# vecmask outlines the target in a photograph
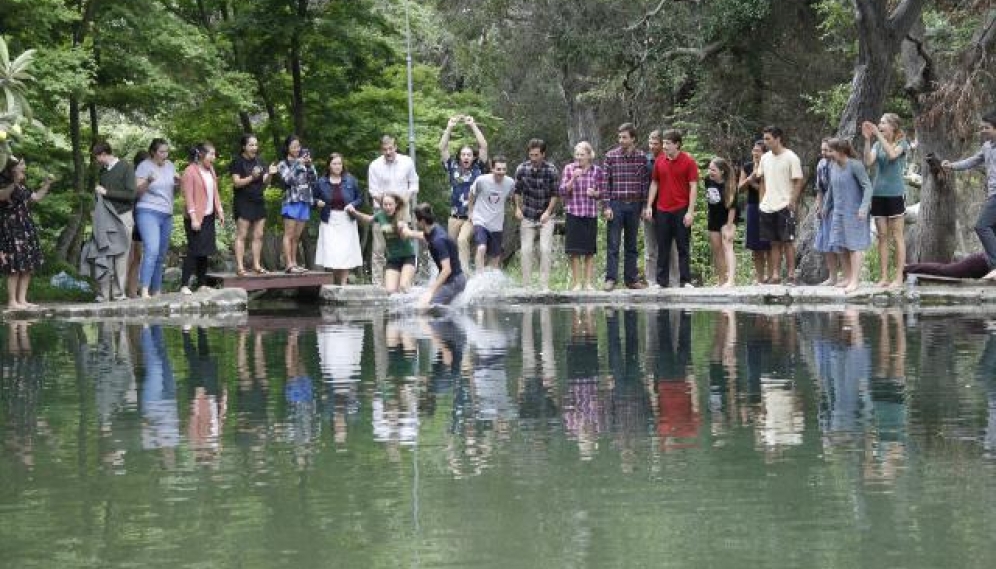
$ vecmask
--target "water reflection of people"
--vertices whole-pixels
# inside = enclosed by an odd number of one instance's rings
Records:
[[[506,357],[510,341],[509,332],[498,322],[494,309],[479,309],[476,314],[476,321],[471,323],[468,336],[474,347],[474,369],[472,377],[475,403],[475,419],[490,423],[496,432],[507,434],[508,421],[517,416],[517,410],[508,390]]]
[[[903,322],[903,313],[896,309],[891,309],[879,313],[879,341],[875,367],[870,387],[870,394],[875,438],[873,450],[869,457],[866,476],[881,479],[894,479],[906,453],[905,435],[907,417],[905,392],[906,380],[905,364],[906,358],[906,334]]]
[[[385,333],[385,338],[388,351],[388,375],[378,379],[372,402],[372,416],[374,441],[386,443],[389,457],[393,462],[400,459],[400,446],[413,444],[417,441],[418,425],[418,397],[417,393],[418,349],[417,342],[411,332],[395,321],[389,321]]]
[[[676,309],[665,309],[657,312],[657,331],[658,335],[656,377],[657,430],[663,450],[691,447],[695,445],[689,440],[697,437],[701,420],[696,381],[690,369],[691,333],[691,316],[689,312]]]
[[[863,326],[856,311],[849,310],[842,314],[829,315],[830,322],[826,329],[829,337],[815,340],[814,347],[819,372],[818,377],[821,391],[820,422],[827,444],[838,444],[844,441],[863,440],[870,416],[871,406],[869,388],[869,377],[871,370],[871,353],[864,340]]]
[[[320,422],[317,416],[317,406],[312,378],[308,374],[300,353],[299,340],[300,330],[293,328],[288,331],[285,347],[285,366],[286,380],[284,392],[287,405],[288,420],[286,440],[294,445],[295,457],[298,466],[306,466],[310,457],[313,443],[317,440],[320,430]]]
[[[599,380],[599,362],[596,330],[592,307],[575,307],[573,316],[570,339],[566,348],[566,372],[567,384],[563,407],[564,425],[567,436],[577,441],[581,460],[589,460],[593,458],[597,449],[598,438],[604,427],[604,411]]]
[[[209,346],[206,329],[198,326],[196,330],[196,341],[192,338],[191,327],[185,326],[182,331],[183,347],[188,367],[188,388],[190,392],[190,415],[188,427],[188,441],[198,463],[216,466],[220,455],[222,441],[221,437],[227,408],[227,392],[224,386],[218,383],[218,363]]]
[[[557,377],[557,366],[555,353],[551,310],[549,306],[527,308],[522,312],[521,337],[522,374],[517,386],[517,396],[520,423],[526,422],[534,424],[537,428],[543,428],[559,415],[559,404],[556,397]],[[534,322],[537,315],[539,320],[540,348],[537,352]]]
[[[797,322],[792,318],[782,318],[762,317],[766,322],[761,327],[761,337],[768,341],[766,358],[764,358],[760,376],[761,415],[758,422],[759,428],[756,432],[757,442],[768,452],[787,446],[802,444],[802,436],[805,425],[802,402],[798,395],[794,378],[796,373],[796,358],[798,350]]]
[[[611,390],[611,398],[609,402],[609,413],[614,443],[620,454],[621,469],[628,474],[635,469],[636,449],[638,443],[647,435],[651,416],[648,386],[643,380],[638,331],[638,314],[635,309],[621,310],[607,310],[606,316],[609,366],[611,372],[608,383]]]
[[[985,345],[977,367],[977,377],[980,383],[986,386],[988,397],[988,415],[983,444],[985,452],[990,458],[996,455],[996,332],[992,331],[987,336]]]
[[[137,397],[137,386],[132,346],[125,325],[117,322],[101,322],[96,325],[97,337],[93,345],[85,347],[85,368],[95,381],[95,391],[100,437],[100,452],[104,465],[119,473],[123,473],[126,452],[132,441],[128,440],[136,431],[129,429],[117,429],[115,423],[122,411],[135,408]]]
[[[18,458],[24,467],[31,469],[35,466],[34,449],[39,430],[47,430],[43,420],[37,415],[43,375],[43,358],[33,352],[29,331],[30,322],[8,320],[7,325],[6,353],[0,359],[0,390],[3,406],[0,410],[0,414],[4,419],[2,429],[5,434],[3,444],[4,451]]]
[[[177,402],[176,384],[172,368],[168,356],[161,325],[143,326],[140,333],[140,342],[145,373],[144,380],[141,387],[141,412],[143,417],[142,432],[142,448],[147,449],[164,449],[163,457],[168,468],[175,466],[175,455],[173,451],[180,443],[180,423]]]
[[[239,445],[249,450],[253,456],[253,466],[264,469],[266,460],[263,454],[267,443],[269,431],[268,405],[269,395],[269,382],[266,366],[266,355],[263,341],[265,332],[258,330],[252,334],[252,350],[250,355],[249,330],[239,329],[236,356],[236,370],[238,381],[239,412],[236,418],[236,440]]]
[[[361,325],[342,323],[321,324],[316,330],[320,369],[329,397],[328,409],[331,413],[331,423],[337,448],[343,450],[347,440],[349,423],[357,416],[360,407],[358,397],[360,365],[364,349],[364,329]],[[383,343],[384,333],[383,320],[375,319],[373,325],[375,371],[378,377],[382,377],[387,373],[386,347]]]
[[[713,435],[724,432],[728,427],[737,423],[737,410],[739,405],[736,349],[737,345],[736,322],[736,315],[731,309],[716,313],[712,351],[709,362],[709,406]]]

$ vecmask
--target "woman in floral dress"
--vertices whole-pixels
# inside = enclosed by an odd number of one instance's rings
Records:
[[[49,176],[38,191],[32,192],[25,185],[25,177],[26,166],[24,161],[11,158],[0,174],[0,272],[7,274],[8,308],[12,310],[30,309],[37,306],[25,300],[33,272],[41,266],[43,259],[36,228],[30,214],[30,204],[41,200],[47,193],[53,180]]]

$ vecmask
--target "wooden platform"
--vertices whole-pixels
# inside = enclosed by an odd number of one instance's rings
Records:
[[[225,288],[240,288],[249,291],[310,288],[319,289],[325,285],[330,285],[334,282],[332,272],[310,271],[306,273],[290,274],[282,272],[272,272],[266,275],[258,275],[251,273],[245,276],[239,276],[234,273],[208,273],[207,278],[208,284],[212,286],[219,286]]]

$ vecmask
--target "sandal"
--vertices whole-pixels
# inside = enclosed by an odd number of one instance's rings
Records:
[[[245,269],[241,268],[237,269],[236,274],[239,277],[244,277],[248,275],[248,273]]]
[[[295,265],[291,265],[287,267],[286,268],[284,272],[287,274],[294,274],[296,271],[297,267]]]
[[[299,266],[295,266],[293,267],[292,268],[292,272],[296,274],[302,274],[310,272],[307,268]]]
[[[253,271],[256,275],[268,275],[269,271],[263,268],[254,268]]]

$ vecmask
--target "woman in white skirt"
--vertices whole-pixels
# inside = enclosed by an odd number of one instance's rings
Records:
[[[332,153],[329,159],[326,175],[318,179],[316,202],[321,214],[315,264],[333,270],[333,281],[339,285],[347,284],[349,270],[362,265],[362,255],[356,221],[346,210],[359,207],[362,202],[358,181],[346,171],[342,155],[338,153]]]

